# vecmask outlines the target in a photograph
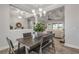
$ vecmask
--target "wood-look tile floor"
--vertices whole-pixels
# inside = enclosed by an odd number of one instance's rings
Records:
[[[60,39],[54,38],[55,46],[56,50],[56,54],[78,54],[79,53],[79,49],[72,48],[64,46],[64,44],[59,42],[62,40],[63,40],[65,39]]]
[[[59,42],[62,40],[65,40],[63,39],[54,38],[55,47],[56,51],[56,54],[79,54],[79,49],[76,49],[64,46],[64,44]],[[53,49],[50,45],[49,49],[45,50],[44,53],[45,54],[53,54]],[[4,51],[0,51],[0,54],[8,54],[8,50],[2,50]]]

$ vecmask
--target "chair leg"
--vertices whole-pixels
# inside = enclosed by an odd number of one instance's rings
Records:
[[[10,55],[11,53],[11,48],[8,49],[9,53]]]
[[[39,53],[40,54],[42,54],[42,48],[40,48]]]
[[[20,47],[20,43],[18,41],[18,51]]]
[[[56,53],[55,46],[54,47],[54,53]]]
[[[10,51],[11,51],[9,48],[9,53],[10,55]]]
[[[25,47],[26,54],[29,54],[29,52],[26,46]]]
[[[53,49],[54,47],[54,53],[56,53],[55,47],[53,43],[52,46]]]

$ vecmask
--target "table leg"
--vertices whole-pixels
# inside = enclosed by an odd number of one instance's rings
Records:
[[[25,45],[26,54],[30,53],[29,52],[26,46]]]
[[[20,43],[18,41],[18,51],[20,47]]]

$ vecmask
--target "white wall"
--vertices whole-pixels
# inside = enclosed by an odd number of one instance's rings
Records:
[[[16,27],[16,23],[20,22],[22,25],[23,28],[24,26],[24,29],[28,29],[27,19],[15,17],[16,16],[10,16],[10,20],[9,23],[10,21],[9,25],[13,26],[14,30]]]
[[[9,5],[5,5],[7,4],[3,5],[1,3],[0,8],[0,49],[5,48],[3,47],[7,47],[6,37],[9,29],[9,21],[8,23],[9,19]]]
[[[19,29],[15,30],[9,30],[8,34],[7,35],[9,39],[11,39],[14,45],[17,45],[18,42],[15,40],[18,38],[23,38],[23,33],[33,32],[33,30],[31,29]]]
[[[79,5],[65,5],[65,45],[68,46],[75,48],[78,48],[79,50]]]
[[[19,38],[20,38],[24,35],[21,34],[28,32],[32,32],[32,29],[25,29],[21,30],[23,29],[17,30],[10,30],[9,25],[11,24],[9,22],[10,20],[9,7],[8,3],[7,5],[5,4],[6,5],[2,4],[2,6],[0,3],[0,50],[8,48],[8,44],[6,38],[7,37],[9,37],[12,41],[15,46],[17,43],[16,39]]]

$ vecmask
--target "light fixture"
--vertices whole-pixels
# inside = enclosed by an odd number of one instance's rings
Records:
[[[35,13],[35,9],[33,9],[32,12]]]
[[[39,8],[39,12],[42,12],[42,8]]]
[[[25,13],[23,12],[25,11],[20,11],[21,14]]]
[[[37,13],[38,14],[40,15],[38,16],[42,17],[44,15],[45,16],[46,15],[46,11],[41,8],[39,8],[39,9],[35,11],[35,9],[32,9],[32,12],[35,17]],[[36,12],[37,11],[39,12]]]
[[[32,12],[34,16],[36,16],[35,9],[33,9]]]
[[[46,15],[46,11],[41,8],[37,9],[39,10],[32,9],[32,12],[35,18],[35,23],[39,22],[38,21],[38,17],[40,16],[41,17]]]
[[[20,19],[23,17],[19,16],[17,17]]]
[[[46,11],[43,11],[44,17],[46,15]]]

